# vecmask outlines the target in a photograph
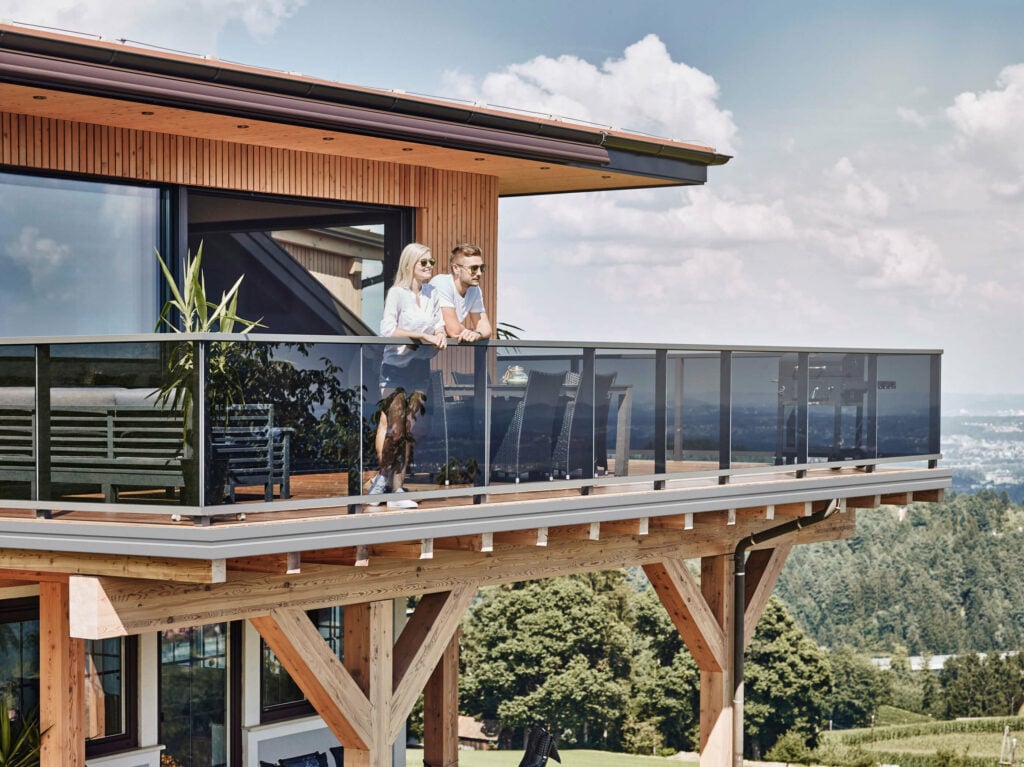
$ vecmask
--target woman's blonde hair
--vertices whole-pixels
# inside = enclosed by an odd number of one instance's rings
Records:
[[[414,281],[414,271],[416,263],[422,258],[432,258],[431,250],[428,246],[418,243],[410,243],[401,252],[394,285],[411,289]]]

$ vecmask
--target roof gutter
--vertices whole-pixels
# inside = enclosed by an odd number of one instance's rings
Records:
[[[753,534],[739,541],[734,550],[733,639],[733,691],[732,709],[733,741],[733,767],[743,767],[744,729],[744,666],[745,648],[744,644],[745,626],[745,566],[747,549],[755,545],[805,528],[823,521],[833,515],[840,507],[837,499],[828,503],[821,509],[808,516],[794,519],[772,528]]]
[[[457,124],[427,117],[389,112],[220,84],[136,71],[9,50],[0,50],[0,81],[22,85],[178,108],[288,124],[495,154],[533,160],[603,166],[609,163],[608,151],[601,146],[467,124]]]

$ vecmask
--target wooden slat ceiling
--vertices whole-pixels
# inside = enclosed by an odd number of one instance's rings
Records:
[[[647,176],[622,173],[600,168],[582,168],[394,140],[228,116],[115,99],[2,83],[0,87],[0,103],[7,112],[121,128],[324,154],[366,159],[495,176],[499,178],[499,194],[504,196],[667,186],[677,183]]]

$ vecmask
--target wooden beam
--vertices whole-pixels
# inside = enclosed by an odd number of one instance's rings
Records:
[[[291,575],[239,573],[225,583],[195,585],[159,583],[107,577],[71,576],[73,636],[95,639],[161,630],[171,625],[185,627],[268,614],[275,607],[293,605],[309,609],[452,590],[458,583],[499,584],[658,562],[667,558],[680,559],[731,553],[740,538],[768,528],[778,522],[760,521],[719,528],[709,527],[686,531],[651,531],[647,536],[621,536],[595,541],[554,541],[545,548],[530,546],[498,546],[484,558],[477,552],[446,551],[430,560],[375,559],[369,567],[343,567],[308,564],[308,555],[301,574]],[[802,530],[795,538],[797,543],[845,537],[854,529],[850,512]]]
[[[601,522],[601,529],[606,537],[621,535],[648,535],[650,530],[650,519],[646,517],[636,519]]]
[[[847,508],[866,508],[875,509],[879,507],[881,502],[881,495],[871,495],[873,496],[856,497],[847,499]]]
[[[382,544],[374,544],[369,547],[371,557],[392,557],[408,559],[433,559],[433,549],[434,543],[433,539],[423,539],[418,542],[406,542]]]
[[[745,569],[744,647],[749,646],[758,622],[773,590],[783,566],[793,545],[791,541],[783,539],[774,548],[752,551],[747,558]]]
[[[731,652],[727,651],[723,655],[722,670],[702,669],[700,676],[700,767],[715,767],[733,764],[732,721],[733,666]],[[729,554],[701,558],[701,593],[717,623],[721,628],[725,646],[731,648],[733,625],[732,613],[733,599],[733,556]]]
[[[700,669],[718,671],[724,667],[727,650],[722,629],[701,593],[701,588],[681,560],[667,559],[661,562],[644,565],[644,571]]]
[[[427,767],[458,767],[458,637],[457,632],[446,647],[424,691],[424,747],[423,764]]]
[[[69,585],[46,582],[40,584],[39,615],[40,722],[41,742],[40,767],[85,767],[85,694],[84,687],[85,661],[84,640],[72,638],[69,631],[70,598]]]
[[[454,536],[434,539],[434,550],[474,551],[477,552],[488,552],[493,551],[493,534],[488,533],[478,535]]]
[[[545,547],[548,545],[548,528],[542,526],[541,528],[499,532],[494,534],[494,544],[505,545],[532,546]]]
[[[353,566],[356,564],[357,552],[357,547],[344,547],[332,549],[305,551],[302,556],[305,563],[334,565],[343,566]]]
[[[276,574],[287,574],[289,570],[289,554],[275,554],[227,559],[227,571],[232,572],[250,572]]]
[[[909,504],[913,495],[910,491],[901,493],[883,494],[881,497],[881,505],[895,505],[904,506]]]
[[[795,503],[779,504],[774,506],[774,518],[793,518],[807,516],[813,513],[810,502],[803,502],[799,503]]]
[[[455,634],[462,618],[477,592],[475,584],[461,584],[451,592],[427,594],[422,597],[413,615],[403,630],[395,646],[393,678],[394,694],[391,705],[391,727],[388,737],[392,743],[398,736],[402,726],[412,711],[418,697]]]
[[[595,522],[587,524],[571,525],[552,527],[548,529],[548,541],[559,540],[568,540],[595,541],[600,540],[600,535],[601,523]]]
[[[250,621],[339,741],[345,748],[367,749],[372,741],[371,702],[323,639],[319,632],[302,609],[291,607],[276,609],[266,616],[250,618]]]
[[[199,560],[176,558],[116,555],[27,550],[6,548],[0,550],[0,570],[8,569],[67,575],[94,575],[192,583],[223,583],[226,578],[225,560]]]
[[[945,489],[936,489],[932,490],[913,491],[912,495],[912,500],[915,502],[940,502],[944,501]]]
[[[68,583],[70,579],[69,575],[65,573],[55,573],[32,570],[5,569],[0,571],[0,577],[16,582],[20,585],[26,585],[35,584],[43,582],[62,583]]]

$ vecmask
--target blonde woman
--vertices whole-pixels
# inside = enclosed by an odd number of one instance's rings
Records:
[[[430,359],[447,345],[445,326],[436,290],[429,283],[434,274],[435,259],[427,246],[413,242],[402,250],[394,284],[387,292],[380,330],[382,336],[407,338],[415,343],[385,346],[380,375],[381,404],[376,440],[376,446],[381,468],[368,489],[367,494],[380,494],[389,490],[398,493],[405,492],[403,484],[412,449],[414,424],[425,417],[430,388]],[[388,508],[416,508],[416,502],[403,498],[388,502]]]

